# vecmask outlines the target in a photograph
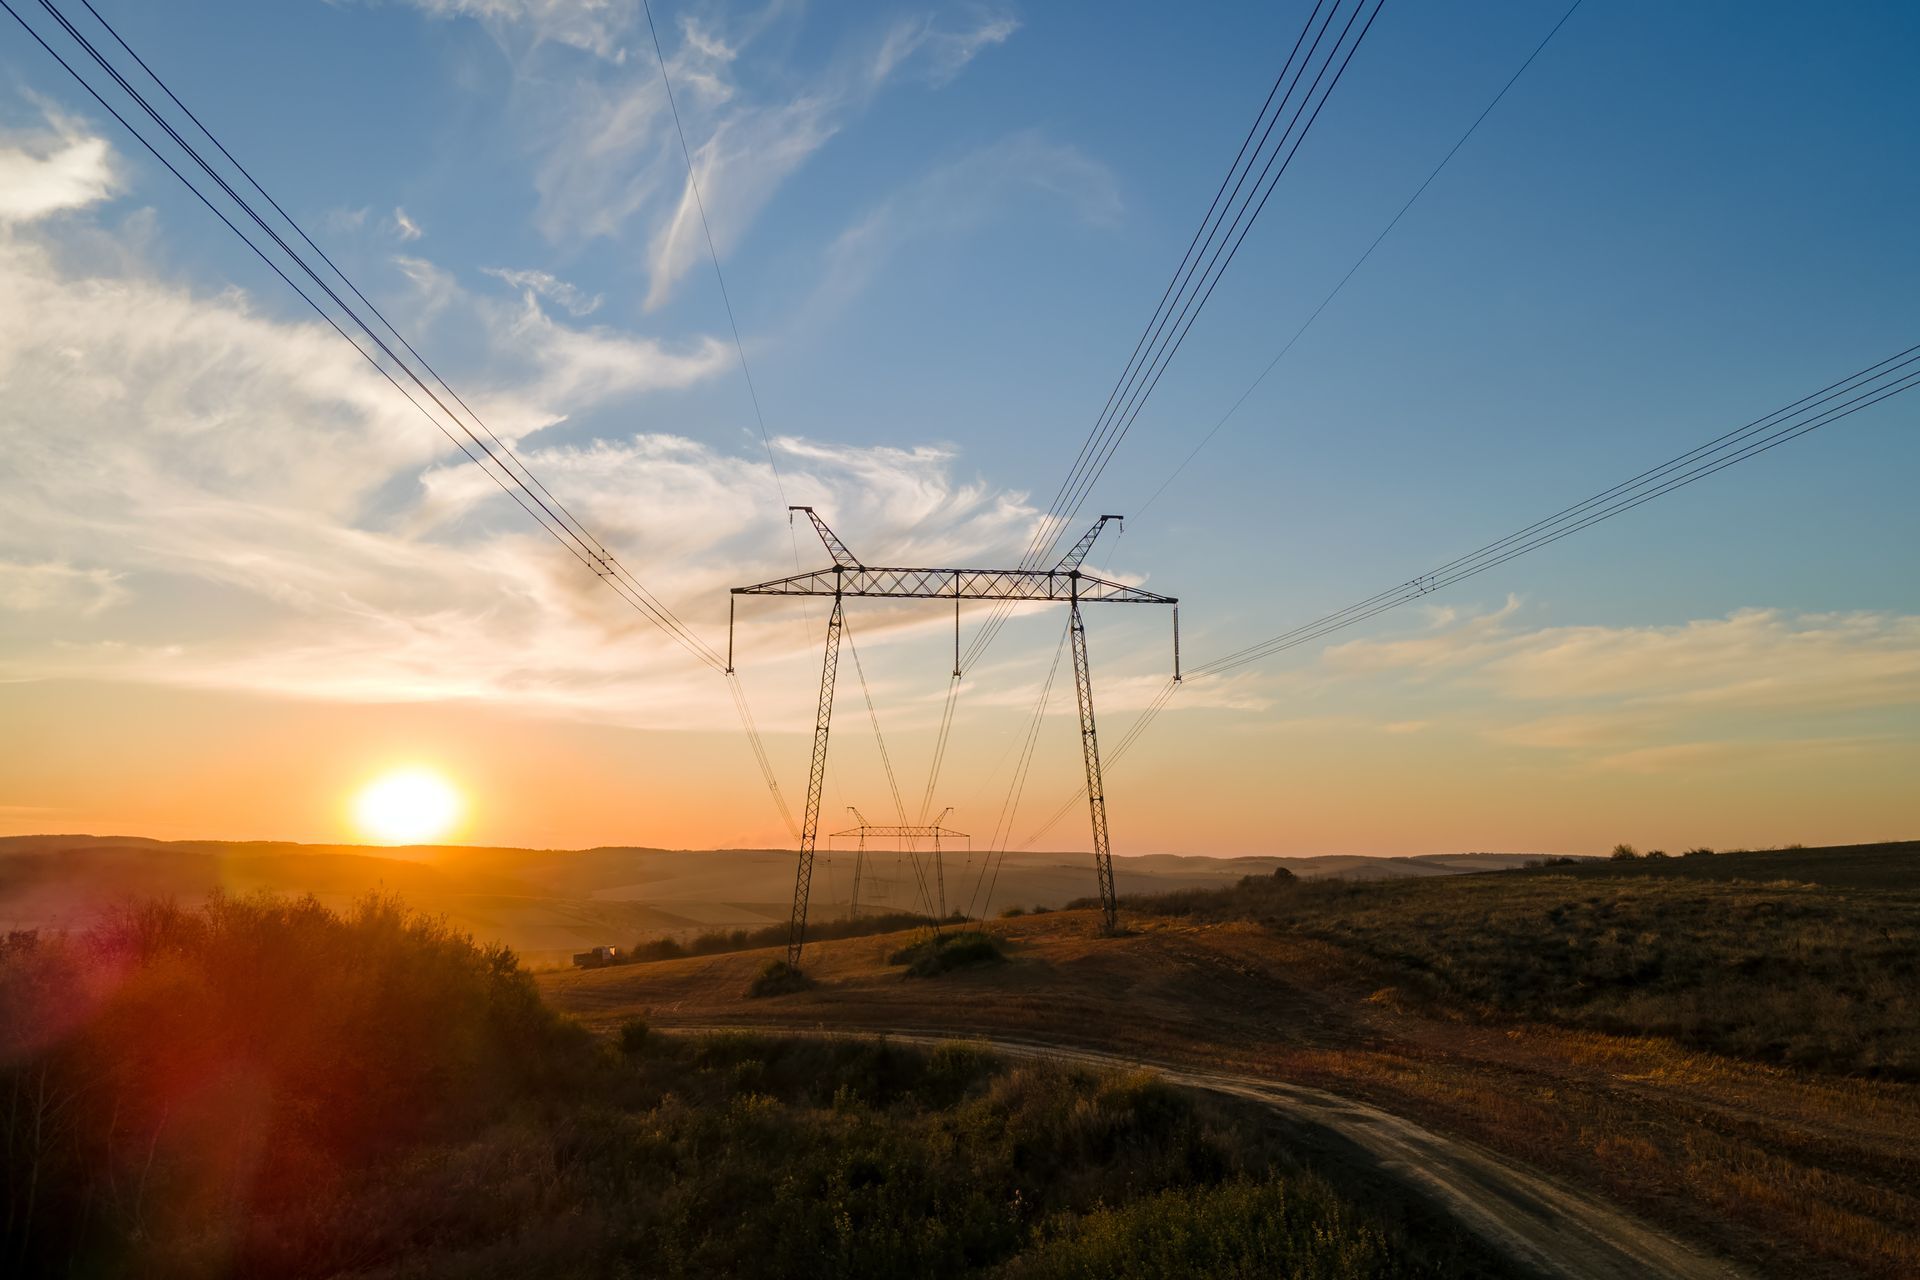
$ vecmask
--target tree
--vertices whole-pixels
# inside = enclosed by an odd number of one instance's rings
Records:
[[[1640,855],[1633,845],[1624,842],[1615,845],[1610,855],[1613,860],[1634,860]]]

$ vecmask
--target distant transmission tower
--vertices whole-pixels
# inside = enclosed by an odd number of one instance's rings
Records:
[[[1103,514],[1053,569],[981,569],[866,566],[860,562],[809,505],[788,508],[806,513],[834,561],[829,568],[732,589],[732,595],[820,596],[833,598],[828,624],[788,942],[788,962],[798,964],[802,952],[827,756],[834,688],[846,597],[869,597],[954,600],[957,676],[961,600],[1069,602],[1076,686],[1097,877],[1105,927],[1110,933],[1117,925],[1117,904],[1081,603],[1132,603],[1173,605],[1174,680],[1180,680],[1177,599],[1100,578],[1079,568],[1105,524],[1121,517]],[[727,671],[733,671],[733,617],[730,609]]]
[[[870,846],[870,841],[931,841],[933,876],[934,883],[928,904],[936,935],[947,913],[944,891],[943,846],[956,841],[964,841],[970,851],[970,834],[942,826],[952,809],[945,809],[932,825],[871,824],[854,806],[847,806],[859,825],[829,834],[829,844],[838,839],[852,838],[856,840],[856,856],[847,919],[851,921],[857,917],[862,874],[866,855],[871,846],[877,853],[898,845],[879,844]]]

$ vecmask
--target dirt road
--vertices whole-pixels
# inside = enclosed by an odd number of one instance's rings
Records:
[[[1520,1265],[1556,1280],[1642,1280],[1671,1277],[1681,1280],[1727,1280],[1747,1274],[1728,1263],[1712,1259],[1624,1215],[1589,1194],[1470,1143],[1449,1139],[1374,1107],[1319,1090],[1249,1075],[1200,1072],[1119,1054],[990,1035],[967,1035],[924,1029],[886,1031],[894,1042],[932,1046],[958,1039],[987,1045],[1009,1057],[1048,1059],[1108,1068],[1146,1068],[1178,1084],[1241,1098],[1275,1108],[1291,1120],[1323,1130],[1351,1144],[1380,1171],[1407,1184]],[[674,1024],[663,1031],[723,1031],[819,1036],[849,1034],[754,1024]]]
[[[932,985],[905,978],[889,958],[901,937],[850,938],[808,948],[813,989],[768,1001],[746,997],[755,972],[777,952],[726,953],[611,969],[541,974],[541,987],[553,1005],[607,1031],[635,1015],[661,1028],[694,1025],[984,1039],[1007,1048],[1152,1067],[1173,1078],[1257,1098],[1302,1121],[1304,1142],[1326,1141],[1328,1159],[1377,1166],[1398,1175],[1546,1274],[1606,1276],[1792,1275],[1797,1280],[1892,1279],[1920,1274],[1920,1090],[1908,1085],[1784,1070],[1694,1051],[1668,1041],[1540,1025],[1483,1022],[1395,985],[1396,978],[1327,943],[1283,936],[1249,923],[1198,924],[1142,919],[1122,938],[1099,938],[1091,915],[1068,911],[995,923],[1012,953],[1007,963],[953,974]]]

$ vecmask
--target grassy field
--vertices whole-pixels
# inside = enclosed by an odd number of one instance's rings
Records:
[[[1290,936],[1323,940],[1373,962],[1404,996],[1447,1001],[1482,1019],[1527,1019],[1630,1035],[1665,1037],[1685,1045],[1764,1062],[1913,1081],[1920,1075],[1920,848],[1870,847],[1830,851],[1777,851],[1618,861],[1437,880],[1355,884],[1250,878],[1234,888],[1130,900],[1132,910],[1154,916],[1249,920]]]
[[[216,899],[202,911],[160,903],[128,909],[83,937],[8,936],[0,948],[1,1266],[8,1275],[219,1277],[1126,1275],[1464,1278],[1508,1274],[1484,1247],[1400,1195],[1338,1166],[1323,1174],[1263,1111],[1175,1088],[1150,1075],[1009,1062],[963,1044],[926,1053],[873,1040],[664,1035],[629,1017],[597,1038],[549,1008],[513,957],[377,898],[339,915],[310,900]]]
[[[1913,994],[1920,864],[1908,850],[1733,854],[1356,885],[1254,881],[1231,890],[1132,900],[1123,912],[1124,936],[1100,938],[1094,912],[1068,911],[994,921],[1006,963],[950,972],[929,984],[890,964],[902,938],[851,939],[808,948],[811,991],[757,1002],[738,995],[766,953],[747,953],[545,978],[549,999],[598,1026],[646,1009],[659,1021],[946,1030],[1080,1046],[1324,1087],[1551,1170],[1764,1275],[1905,1277],[1920,1273],[1920,1082],[1915,1076]]]

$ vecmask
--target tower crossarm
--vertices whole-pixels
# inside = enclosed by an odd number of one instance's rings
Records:
[[[1056,571],[1070,571],[1077,570],[1091,549],[1094,543],[1108,521],[1120,522],[1124,518],[1118,515],[1102,514],[1098,520],[1071,548],[1056,567]]]
[[[937,836],[944,839],[963,839],[970,838],[967,833],[936,825],[879,825],[863,824],[846,830],[829,833],[831,838],[849,837],[863,835],[868,838],[931,838]]]
[[[1037,570],[911,567],[849,567],[837,566],[731,589],[734,595],[781,596],[830,596],[930,599],[1068,601],[1176,605],[1178,599],[1076,570]]]
[[[838,568],[861,568],[858,560],[811,506],[790,506],[788,510],[805,512]]]

